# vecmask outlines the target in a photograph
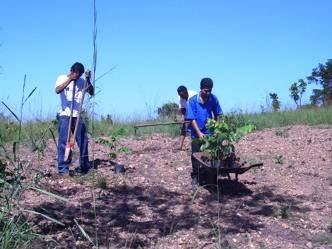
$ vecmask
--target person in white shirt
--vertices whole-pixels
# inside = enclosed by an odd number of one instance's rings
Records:
[[[69,175],[69,166],[73,157],[70,154],[67,160],[64,160],[69,126],[73,133],[79,113],[80,104],[83,99],[83,89],[91,95],[94,95],[94,88],[90,81],[91,74],[87,72],[85,80],[81,77],[84,72],[84,67],[81,63],[77,62],[72,65],[69,74],[58,76],[55,86],[56,93],[60,95],[61,103],[61,111],[59,112],[58,143],[58,171],[60,175]],[[78,145],[80,151],[79,166],[74,170],[79,173],[88,173],[91,168],[91,165],[89,161],[88,150],[88,143],[87,130],[83,120],[79,117],[79,122],[75,139]],[[72,116],[71,120],[71,124],[69,124],[70,116]]]
[[[187,122],[186,118],[185,118],[188,106],[188,102],[189,98],[197,94],[196,92],[190,90],[188,91],[186,87],[182,85],[177,88],[177,92],[179,97],[179,108],[178,113],[180,117],[180,120],[178,121],[182,122],[182,125],[180,134],[179,145],[178,149],[181,150],[183,146],[185,137],[189,127],[189,122]]]

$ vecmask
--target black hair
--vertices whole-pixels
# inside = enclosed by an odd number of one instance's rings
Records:
[[[177,90],[178,93],[183,92],[187,92],[187,88],[184,86],[182,85],[178,87]]]
[[[212,79],[208,78],[203,78],[200,83],[200,89],[209,88],[207,89],[212,89],[213,87],[213,83]]]
[[[76,62],[72,65],[71,70],[71,72],[75,72],[81,74],[83,74],[85,70],[83,64],[78,62]]]

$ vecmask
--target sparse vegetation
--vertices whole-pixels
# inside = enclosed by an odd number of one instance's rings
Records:
[[[332,233],[332,217],[328,222],[327,227],[328,231]]]
[[[292,210],[292,204],[288,203],[284,203],[278,208],[274,209],[273,215],[276,217],[282,218],[283,219],[287,219],[291,216]]]
[[[105,176],[99,175],[97,177],[96,183],[96,187],[101,189],[105,189],[103,190],[107,189],[107,178]]]
[[[275,163],[278,164],[282,165],[284,163],[284,159],[283,155],[276,155],[275,158]]]
[[[277,128],[275,134],[277,135],[275,136],[285,137],[283,138],[289,137],[288,130],[289,129],[281,128]]]

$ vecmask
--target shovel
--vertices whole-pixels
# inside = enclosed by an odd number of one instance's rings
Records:
[[[77,118],[75,126],[73,135],[71,137],[71,127],[73,108],[74,99],[75,87],[75,82],[74,84],[73,97],[71,105],[71,113],[69,121],[68,131],[66,147],[64,157],[64,161],[67,161],[72,153],[74,148],[75,143],[75,139],[77,132],[78,127],[83,106],[85,93],[87,88],[87,82],[86,80],[82,91],[82,98],[80,104]],[[88,70],[84,73],[86,77],[90,77],[91,72],[92,71]]]

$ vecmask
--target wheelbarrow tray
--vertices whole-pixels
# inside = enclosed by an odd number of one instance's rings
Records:
[[[207,169],[210,170],[214,170],[218,172],[220,174],[225,174],[234,173],[237,179],[237,175],[242,174],[254,167],[259,167],[263,166],[263,163],[258,163],[250,165],[247,166],[247,162],[243,162],[239,161],[234,163],[233,165],[225,167],[224,166],[216,167],[212,164],[212,158],[210,154],[205,152],[195,152],[194,154],[193,152],[193,157],[203,166]]]

